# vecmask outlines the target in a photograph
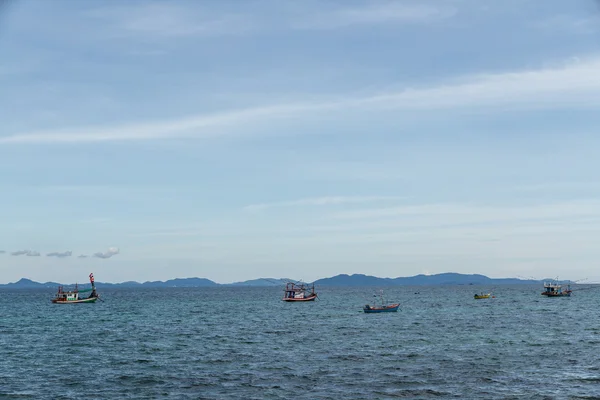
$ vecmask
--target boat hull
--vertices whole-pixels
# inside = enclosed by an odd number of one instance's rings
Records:
[[[282,300],[286,302],[301,302],[314,301],[317,297],[316,293],[315,295],[311,295],[304,298],[283,298]]]
[[[541,293],[541,294],[547,297],[570,297],[571,295],[571,293],[563,293],[551,294],[544,292]]]
[[[399,308],[400,304],[393,304],[388,306],[382,307],[364,307],[363,309],[364,313],[374,313],[393,312],[397,312]]]
[[[94,303],[99,298],[95,297],[92,297],[94,298],[90,298],[75,300],[69,300],[71,301],[54,299],[53,298],[52,303],[57,304],[70,304],[89,303]]]
[[[484,295],[482,296],[476,295],[475,294],[474,299],[486,299],[490,298],[490,295]]]

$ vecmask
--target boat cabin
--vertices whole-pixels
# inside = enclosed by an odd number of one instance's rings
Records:
[[[284,301],[309,301],[314,300],[317,296],[314,289],[314,284],[310,289],[304,284],[296,284],[292,282],[288,282],[284,290]]]
[[[77,288],[73,291],[69,291],[65,292],[62,286],[59,286],[58,291],[56,295],[56,300],[63,301],[74,301],[79,300],[79,293],[77,289]]]
[[[563,292],[562,287],[563,286],[558,283],[554,282],[545,282],[544,285],[544,290],[541,295],[552,296],[568,296],[571,294],[570,285],[567,285],[567,289]]]

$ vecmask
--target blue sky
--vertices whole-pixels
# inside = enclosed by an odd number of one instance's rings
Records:
[[[599,281],[600,184],[600,134],[600,6],[592,0],[311,1],[39,1],[12,1],[0,10],[0,247],[1,283],[27,277],[38,280],[83,281],[92,270],[99,281],[150,280],[197,276],[225,282],[261,277],[289,277],[308,281],[340,273],[363,273],[391,277],[452,271],[493,276],[555,277]],[[46,255],[71,251],[62,257]]]

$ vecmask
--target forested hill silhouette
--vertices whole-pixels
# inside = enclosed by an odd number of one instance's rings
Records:
[[[383,278],[361,274],[346,275],[342,274],[317,280],[313,283],[317,286],[409,286],[432,285],[478,285],[501,284],[536,284],[545,280],[509,278],[490,278],[484,275],[476,274],[443,273],[428,275],[421,274],[409,277]],[[143,283],[132,281],[117,283],[110,283],[96,282],[97,286],[110,287],[217,287],[222,286],[243,287],[252,286],[256,287],[275,286],[283,286],[287,282],[296,280],[284,278],[261,278],[232,283],[220,284],[205,278],[178,278],[165,281],[148,281]],[[52,282],[39,283],[22,277],[17,283],[0,284],[0,288],[35,288],[56,287],[60,283]],[[563,281],[567,284],[571,281]]]
[[[444,273],[438,274],[426,275],[422,274],[410,277],[382,278],[361,274],[355,274],[351,275],[343,274],[315,281],[315,285],[322,286],[408,286],[431,285],[461,285],[508,284],[529,284],[542,282],[538,280],[524,280],[516,278],[490,278],[484,275],[476,274]]]

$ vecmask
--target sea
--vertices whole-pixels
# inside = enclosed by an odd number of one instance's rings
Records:
[[[160,398],[185,399],[446,399],[600,399],[600,287],[575,288],[571,298],[548,298],[541,296],[542,286],[485,286],[387,287],[383,291],[386,301],[402,303],[398,313],[364,314],[363,305],[375,301],[380,288],[317,287],[319,298],[315,302],[291,303],[282,302],[283,287],[259,287],[97,289],[104,301],[93,304],[51,305],[54,289],[0,289],[0,399],[149,399]],[[474,301],[473,294],[491,291],[495,298]]]

